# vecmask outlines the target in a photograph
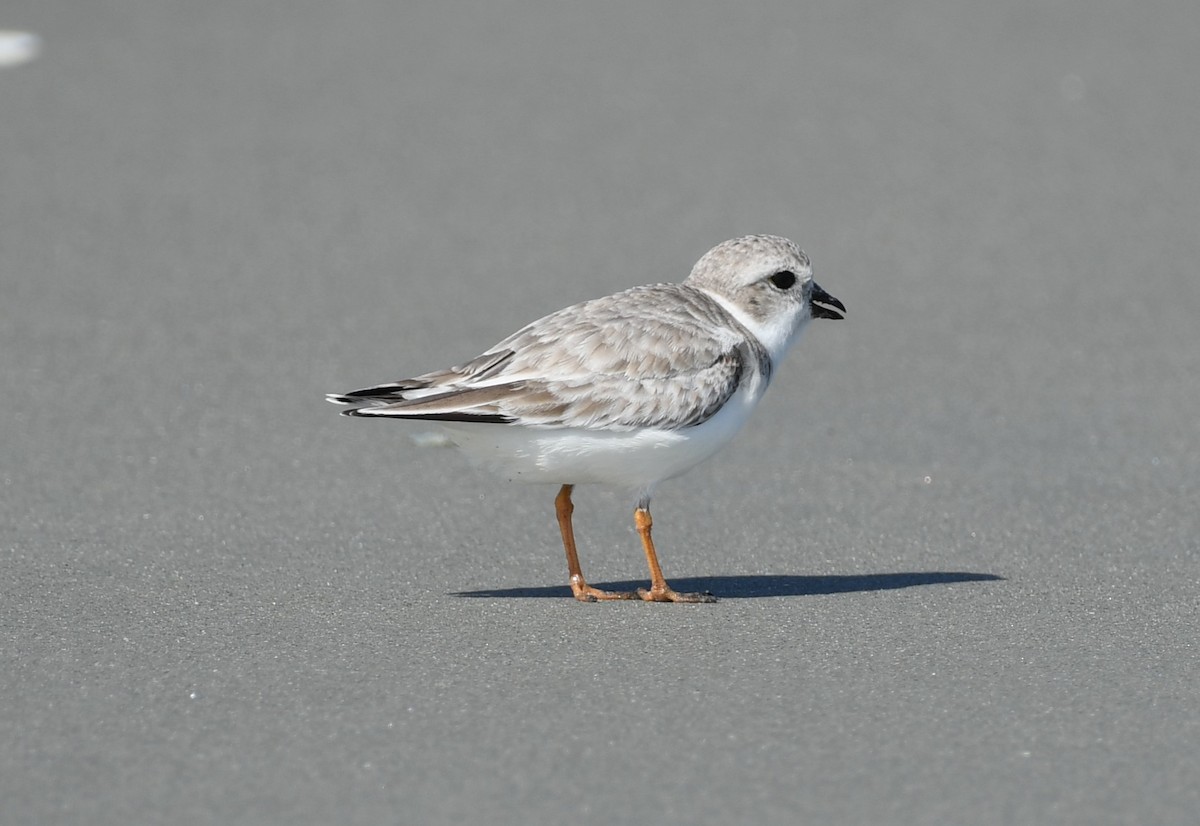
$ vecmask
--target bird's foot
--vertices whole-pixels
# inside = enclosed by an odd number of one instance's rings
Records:
[[[712,593],[680,593],[664,585],[663,587],[646,589],[640,587],[637,592],[637,596],[644,601],[655,602],[703,603],[714,603],[718,601]]]
[[[582,576],[572,576],[570,580],[570,586],[575,599],[582,602],[589,602],[619,600],[632,600],[638,598],[638,594],[631,592],[606,591],[588,585]]]

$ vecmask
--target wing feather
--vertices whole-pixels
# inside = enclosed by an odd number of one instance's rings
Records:
[[[677,429],[698,425],[716,413],[736,391],[749,369],[769,374],[770,362],[759,342],[708,295],[680,284],[638,288],[567,308],[528,325],[478,357],[457,367],[329,398],[351,406],[346,415],[514,423],[532,427],[624,430],[647,427]]]

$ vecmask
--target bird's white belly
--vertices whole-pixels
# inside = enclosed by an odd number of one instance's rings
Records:
[[[569,428],[542,429],[500,424],[443,424],[455,445],[474,462],[489,468],[513,480],[561,484],[598,483],[623,487],[648,488],[659,482],[681,474],[714,454],[734,436],[757,402],[760,392],[748,392],[743,388],[711,418],[698,426],[676,430],[595,431]]]

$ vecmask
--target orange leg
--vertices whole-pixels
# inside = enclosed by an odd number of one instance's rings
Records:
[[[660,602],[712,603],[718,600],[710,593],[684,593],[676,592],[667,585],[659,564],[651,535],[652,519],[648,507],[639,506],[635,511],[635,524],[642,541],[651,577],[651,589],[638,589],[637,594],[642,600]]]
[[[573,504],[571,499],[572,485],[567,484],[562,486],[555,500],[557,517],[566,553],[569,572],[569,583],[575,599],[585,602],[593,602],[599,600],[622,600],[635,599],[637,595],[630,592],[609,592],[589,586],[583,577],[576,549],[572,524]]]

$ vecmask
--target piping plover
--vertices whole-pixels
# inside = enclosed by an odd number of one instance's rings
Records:
[[[843,319],[844,305],[813,282],[811,261],[795,243],[782,237],[755,234],[727,241],[706,252],[683,282],[639,287],[564,308],[524,327],[474,359],[455,367],[326,398],[347,408],[343,416],[434,420],[443,425],[452,443],[475,461],[515,480],[558,484],[556,511],[568,563],[570,588],[578,601],[640,599],[648,601],[712,602],[713,595],[675,592],[664,580],[651,536],[650,500],[657,483],[681,474],[718,451],[733,437],[762,397],[777,366],[810,318]],[[650,568],[650,587],[633,592],[604,591],[587,584],[580,568],[572,528],[572,489],[578,483],[599,483],[636,490],[635,524]]]

